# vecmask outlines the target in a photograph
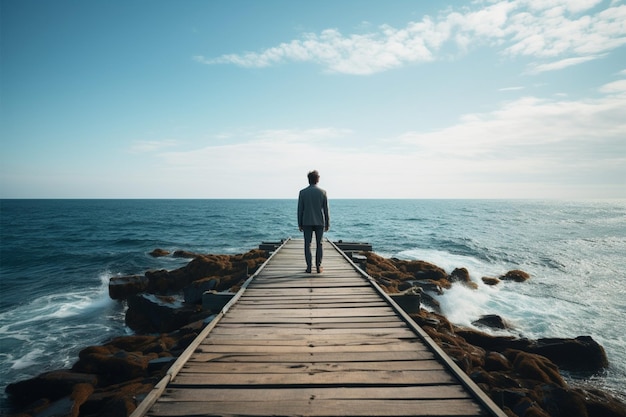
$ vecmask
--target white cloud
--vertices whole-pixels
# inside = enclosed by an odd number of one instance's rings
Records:
[[[192,173],[199,178],[217,178],[226,173],[234,177],[245,177],[254,182],[261,172],[277,175],[300,169],[306,169],[306,162],[310,163],[329,162],[319,156],[325,153],[337,153],[337,159],[333,160],[338,163],[345,147],[342,143],[342,139],[349,137],[352,133],[349,129],[329,128],[299,129],[284,129],[264,130],[239,136],[239,143],[212,145],[188,151],[174,151],[164,152],[159,155],[171,169],[179,172]]]
[[[499,110],[489,113],[471,114],[464,116],[459,124],[433,133],[407,133],[401,138],[407,143],[416,145],[432,155],[451,156],[485,156],[490,158],[527,154],[539,154],[545,152],[554,157],[569,157],[574,154],[580,155],[587,154],[590,158],[594,158],[594,151],[601,151],[593,146],[602,143],[610,143],[623,150],[626,146],[622,140],[626,127],[626,96],[608,96],[600,99],[578,101],[556,100],[544,100],[532,97],[527,97],[507,103]]]
[[[600,88],[600,92],[609,94],[618,93],[626,93],[626,80],[618,80],[620,81],[616,81],[606,84]]]
[[[353,133],[350,129],[332,128],[327,127],[325,128],[317,128],[300,130],[292,129],[272,129],[259,132],[254,135],[259,142],[276,144],[277,143],[314,143],[318,146],[320,142],[328,142],[332,143],[349,136]]]
[[[461,54],[479,44],[486,44],[497,49],[506,56],[528,56],[539,60],[550,59],[551,63],[535,62],[530,70],[537,72],[556,70],[599,58],[603,54],[626,44],[626,6],[615,3],[603,10],[594,11],[601,2],[597,0],[518,0],[514,1],[497,1],[477,10],[464,9],[443,13],[436,21],[426,15],[421,21],[411,22],[399,29],[386,25],[379,26],[377,31],[361,34],[344,35],[338,29],[327,29],[318,34],[308,33],[297,39],[261,51],[222,55],[216,58],[209,58],[199,55],[193,58],[199,62],[207,64],[231,64],[247,67],[264,67],[287,62],[314,62],[333,72],[364,75],[380,72],[412,63],[424,63],[438,59],[445,44],[455,44]]]
[[[507,31],[511,38],[512,44],[505,49],[505,53],[512,55],[522,55],[540,58],[577,57],[597,56],[626,44],[626,28],[623,24],[626,14],[626,6],[610,7],[597,13],[578,16],[571,14],[567,7],[555,6],[553,8],[542,10],[536,13],[526,13],[520,10],[510,16],[510,22]]]
[[[211,59],[200,56],[193,57],[196,61],[207,64],[233,64],[245,67],[264,67],[289,61],[310,61],[319,63],[333,72],[356,74],[369,74],[397,67],[407,62],[429,61],[433,59],[431,48],[437,44],[438,37],[431,27],[432,22],[426,20],[421,23],[411,23],[406,29],[397,30],[388,26],[381,27],[381,32],[363,35],[351,35],[346,37],[335,29],[327,29],[319,34],[309,33],[304,35],[302,39],[281,44],[258,53],[230,54]]]
[[[598,58],[597,56],[588,56],[584,57],[567,58],[553,62],[542,64],[531,64],[528,72],[532,74],[537,74],[542,72],[558,70],[583,63],[589,61],[594,60]]]
[[[617,82],[605,85],[602,89],[607,95],[601,98],[576,101],[564,98],[552,100],[527,97],[506,103],[493,112],[468,114],[451,127],[431,132],[408,132],[384,141],[379,140],[367,147],[357,146],[351,141],[362,134],[356,131],[331,127],[310,129],[276,129],[250,133],[238,143],[212,145],[185,152],[164,152],[160,154],[162,173],[169,181],[189,190],[187,195],[207,197],[289,198],[304,184],[306,172],[314,168],[321,171],[325,187],[336,197],[347,198],[469,198],[520,197],[531,198],[626,197],[623,178],[626,178],[626,144],[623,139],[626,128],[626,94],[611,94],[625,87]]]
[[[132,144],[130,148],[130,152],[135,153],[143,153],[154,152],[162,150],[162,149],[176,146],[180,143],[175,140],[170,140],[152,141],[142,140],[140,141],[136,141]]]

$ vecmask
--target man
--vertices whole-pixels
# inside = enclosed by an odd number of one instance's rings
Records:
[[[304,233],[304,249],[306,264],[307,265],[306,272],[311,274],[312,262],[311,245],[313,233],[315,231],[316,245],[316,268],[318,273],[322,273],[322,239],[324,231],[328,231],[330,226],[328,202],[326,191],[317,186],[320,177],[318,171],[315,170],[308,173],[309,186],[303,189],[299,192],[298,207],[298,229]]]

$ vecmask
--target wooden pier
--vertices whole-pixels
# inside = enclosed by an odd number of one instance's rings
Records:
[[[304,272],[303,240],[287,240],[275,251],[264,265],[246,282],[241,290],[175,363],[164,378],[138,407],[131,417],[156,416],[506,416],[402,310],[361,270],[331,242],[324,241],[324,270],[321,274]]]

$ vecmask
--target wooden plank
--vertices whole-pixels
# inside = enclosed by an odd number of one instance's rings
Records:
[[[348,325],[352,324],[358,327],[359,323],[372,323],[378,328],[382,322],[386,325],[391,325],[392,323],[396,326],[405,327],[405,323],[398,321],[390,321],[388,316],[370,317],[352,317],[347,322],[345,317],[289,317],[273,316],[269,317],[265,316],[250,318],[232,317],[230,316],[223,319],[221,325],[238,325],[272,323],[281,324],[300,323],[307,324],[311,326],[338,323],[344,323]]]
[[[317,304],[334,303],[342,303],[349,304],[357,302],[368,302],[381,303],[381,298],[374,295],[361,295],[357,298],[352,296],[332,295],[328,295],[324,296],[318,295],[314,297],[309,294],[298,296],[293,296],[288,298],[277,296],[257,296],[253,293],[238,301],[237,306],[246,305],[269,304],[284,304],[282,305],[296,304],[304,302],[313,302]]]
[[[278,304],[276,303],[256,304],[241,303],[236,306],[237,311],[246,309],[256,311],[260,309],[266,309],[270,306],[272,310],[295,309],[319,309],[323,308],[330,309],[345,308],[343,309],[362,308],[384,308],[388,307],[388,304],[380,301],[376,302],[365,302],[354,300],[349,303],[344,302],[340,303],[335,302],[329,303],[318,303],[296,302]]]
[[[324,273],[305,274],[302,241],[286,241],[244,286],[245,291],[240,292],[208,334],[194,346],[193,351],[153,406],[143,406],[141,416],[239,415],[380,416],[463,416],[484,415],[487,411],[500,417],[502,411],[482,408],[486,402],[476,402],[476,394],[470,394],[459,380],[424,341],[424,333],[415,330],[410,318],[396,311],[395,303],[382,294],[371,278],[365,277],[339,252],[329,242],[325,242]]]
[[[262,390],[247,388],[225,388],[219,387],[208,390],[200,389],[168,389],[163,396],[163,401],[215,401],[219,402],[230,401],[234,398],[241,402],[252,401],[260,401],[273,402],[287,399],[304,401],[313,398],[318,400],[376,399],[389,401],[399,399],[445,399],[456,398],[460,399],[469,398],[469,394],[458,385],[427,386],[389,387],[333,387],[329,388],[315,387],[306,389],[296,388],[266,388]]]
[[[418,385],[451,384],[459,383],[448,372],[440,368],[439,370],[416,371],[409,370],[379,371],[316,372],[282,373],[283,374],[263,373],[252,374],[246,373],[222,373],[200,374],[185,372],[180,372],[170,383],[170,387],[183,386],[213,386],[242,385],[246,386],[259,385],[323,385],[336,384],[341,386],[356,385]]]
[[[314,335],[318,335],[322,336],[327,333],[342,334],[348,334],[356,336],[360,335],[369,335],[373,334],[381,336],[388,334],[399,335],[411,338],[418,338],[410,329],[405,326],[385,326],[385,322],[374,322],[370,328],[363,328],[357,325],[351,328],[347,326],[336,327],[331,325],[315,329],[308,326],[303,326],[293,329],[277,325],[275,334],[284,333],[294,335],[299,334]],[[263,335],[268,333],[267,328],[263,326],[258,326],[252,323],[248,326],[221,326],[213,330],[211,334],[256,334]],[[350,324],[349,317],[341,317],[348,326]]]
[[[415,337],[404,334],[371,335],[355,332],[364,329],[344,328],[338,326],[315,328],[311,327],[311,333],[304,333],[300,326],[295,328],[291,325],[285,326],[281,325],[279,326],[267,327],[268,331],[263,334],[257,333],[239,333],[235,331],[221,334],[216,333],[205,339],[203,343],[213,344],[218,343],[231,343],[235,341],[242,340],[254,341],[258,343],[277,344],[282,340],[286,343],[293,344],[298,340],[310,346],[331,344],[338,346],[346,346],[364,344],[378,344],[383,345],[395,344],[397,345],[410,344],[410,348],[417,349],[422,346],[424,346],[420,339]],[[406,329],[396,328],[397,330],[406,331]],[[328,330],[340,330],[332,333]],[[289,331],[295,331],[291,335]]]
[[[321,295],[348,295],[350,296],[371,295],[371,288],[365,287],[341,287],[329,288],[321,287],[319,288],[297,288],[291,289],[287,288],[269,289],[255,289],[254,292],[256,296],[291,296],[310,295],[314,296]]]
[[[199,350],[189,361],[198,362],[238,362],[242,363],[267,362],[293,363],[328,362],[381,361],[414,360],[426,360],[435,358],[434,354],[427,350],[416,351],[414,350],[406,350],[402,351],[396,350],[374,351],[346,352],[339,352],[326,350],[319,348],[313,352],[299,353],[282,353],[278,355],[266,355],[255,352],[220,352],[221,348],[211,352],[206,345],[202,345]]]
[[[388,328],[407,328],[402,322],[387,322],[383,320],[379,321],[369,320],[370,321],[347,322],[342,318],[334,318],[334,321],[330,320],[321,322],[314,322],[310,319],[306,318],[293,319],[287,318],[271,318],[264,321],[255,320],[255,322],[248,324],[258,328],[264,329],[281,328],[302,328],[304,327],[313,329],[336,328],[367,329],[373,327],[380,327],[382,322]],[[246,328],[246,323],[241,322],[231,322],[222,324],[222,328],[238,328],[242,330]]]
[[[183,368],[183,372],[187,374],[198,373],[206,374],[241,373],[251,374],[260,373],[273,373],[277,374],[296,373],[340,372],[357,371],[412,371],[441,370],[441,364],[435,360],[414,361],[349,362],[339,363],[312,363],[292,364],[269,362],[250,363],[244,367],[237,363],[200,363],[190,362]]]
[[[277,352],[279,346],[283,346],[283,351],[296,353],[303,352],[313,353],[322,351],[345,352],[372,352],[377,349],[381,351],[400,352],[427,351],[424,345],[417,339],[371,338],[349,338],[332,336],[323,338],[317,337],[300,337],[288,339],[251,339],[213,336],[204,340],[196,348],[196,352],[204,352],[209,351],[216,352],[220,349],[225,352],[229,349],[233,352],[244,352],[248,349],[253,352],[258,351],[264,347],[266,352]]]
[[[236,316],[257,316],[261,315],[270,316],[276,316],[289,314],[290,316],[297,315],[308,315],[312,317],[376,317],[385,316],[394,317],[395,313],[390,307],[378,308],[328,308],[306,309],[303,311],[296,309],[287,313],[283,311],[274,309],[259,309],[251,311],[244,309],[240,309],[233,307],[230,312],[231,315]]]
[[[308,289],[311,288],[315,289],[316,287],[321,288],[370,288],[367,284],[362,281],[349,281],[333,280],[328,282],[317,280],[307,280],[304,279],[296,281],[290,282],[288,286],[283,283],[279,282],[263,283],[265,284],[256,283],[250,289],[257,290],[290,289],[304,288]]]
[[[150,416],[290,416],[301,415],[325,417],[338,416],[372,416],[376,417],[399,416],[475,416],[484,415],[476,403],[470,400],[464,399],[432,400],[395,400],[392,405],[388,400],[376,400],[360,399],[339,401],[335,400],[309,400],[299,401],[284,399],[278,402],[258,401],[240,402],[234,398],[230,401],[218,402],[167,402],[157,403],[150,411]]]

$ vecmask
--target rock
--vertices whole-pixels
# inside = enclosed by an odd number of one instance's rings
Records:
[[[544,356],[552,361],[562,369],[577,372],[594,373],[599,372],[608,367],[608,359],[603,348],[589,336],[579,336],[574,339],[562,338],[544,338],[535,340],[519,339],[509,336],[495,336],[470,329],[456,328],[455,333],[471,343],[489,350],[502,352],[508,349],[516,349]]]
[[[589,417],[626,417],[626,404],[623,403],[612,397],[606,393],[595,389],[588,389],[584,390],[577,388],[573,390],[580,394],[585,400],[587,410]]]
[[[58,416],[69,417],[78,417],[79,415],[81,405],[83,404],[87,397],[81,396],[75,399],[72,395],[67,397],[64,397],[51,403],[42,412],[38,412],[34,415],[37,417],[54,417]]]
[[[234,297],[235,293],[221,293],[214,291],[208,291],[202,295],[202,309],[211,312],[216,313],[220,312],[230,300]]]
[[[523,271],[519,270],[513,270],[509,271],[504,275],[499,278],[502,280],[506,280],[518,282],[524,282],[529,279],[530,279],[530,275],[527,273]]]
[[[98,377],[94,374],[70,371],[68,370],[57,370],[43,373],[33,378],[9,384],[5,390],[13,402],[19,405],[27,405],[43,397],[53,401],[71,395],[75,386],[80,384],[95,386],[98,382]]]
[[[374,278],[383,277],[399,281],[414,280],[414,279],[439,281],[444,280],[439,284],[445,287],[449,287],[449,282],[447,282],[447,274],[443,269],[433,264],[423,261],[412,261],[400,260],[395,258],[387,259],[380,256],[372,252],[363,252],[367,259],[367,268],[368,274]]]
[[[539,397],[539,402],[544,410],[548,410],[552,416],[585,417],[589,415],[587,411],[586,401],[583,395],[573,390],[568,389],[552,385],[542,385],[535,390],[535,394]],[[604,413],[602,417],[608,417]]]
[[[137,275],[131,275],[133,276],[112,277],[109,281],[109,295],[111,299],[120,300],[125,300],[130,296],[147,290],[149,285],[149,280],[145,276]]]
[[[437,313],[441,313],[441,306],[438,300],[436,300],[433,296],[426,292],[423,292],[421,296],[421,304],[430,307],[433,311]]]
[[[184,293],[184,299],[185,303],[190,304],[196,304],[202,302],[202,297],[203,293],[213,290],[217,287],[220,281],[219,277],[211,277],[207,278],[194,281],[183,289]]]
[[[151,294],[140,294],[132,296],[128,300],[128,308],[125,320],[126,324],[133,330],[143,333],[164,333],[171,332],[193,321],[199,319],[198,314],[202,314],[201,308],[184,304],[171,297],[159,296]]]
[[[418,313],[420,309],[421,296],[422,290],[420,287],[412,287],[398,294],[391,294],[389,295],[392,300],[397,303],[399,307],[403,309],[407,313]]]
[[[87,400],[94,391],[94,386],[90,384],[81,383],[74,386],[73,391],[70,398],[72,405],[67,416],[78,417],[81,407]]]
[[[508,389],[518,389],[522,388],[522,384],[515,378],[516,376],[511,369],[495,371],[490,371],[490,375],[492,379],[492,386]],[[510,368],[511,367],[510,362],[508,362]]]
[[[518,404],[526,402],[527,398],[527,392],[523,389],[511,387],[505,388],[498,388],[491,390],[491,394],[494,399],[499,406],[504,409],[507,408],[512,409],[516,408]],[[523,416],[526,414],[517,414],[516,412],[515,416]],[[520,409],[523,407],[517,407]]]
[[[148,366],[147,370],[149,374],[150,373],[163,369],[169,369],[171,366],[177,359],[176,357],[158,357],[160,358],[153,359],[148,362]]]
[[[206,255],[197,257],[192,260],[184,267],[178,270],[184,275],[189,282],[208,277],[232,275],[235,270],[241,271],[242,266],[233,265],[231,257],[227,255]]]
[[[430,292],[439,295],[443,295],[443,289],[437,281],[431,280],[412,280],[408,282],[410,282],[411,286],[417,286],[422,288],[423,292]]]
[[[166,256],[170,254],[170,252],[166,250],[158,248],[157,248],[150,252],[150,254],[151,256],[156,257],[161,257]]]
[[[97,389],[81,407],[81,411],[85,416],[120,417],[127,417],[135,410],[138,405],[152,389],[158,380],[154,379],[149,379],[139,378],[133,380],[124,382],[119,384],[111,385],[101,389]]]
[[[470,281],[470,277],[469,272],[466,268],[455,268],[452,272],[449,277],[450,282],[454,283],[455,282],[465,282]]]
[[[511,408],[511,410],[515,416],[534,417],[550,417],[550,415],[542,409],[530,398],[524,397],[516,404]],[[567,416],[570,417],[575,417],[573,416]]]
[[[124,350],[130,352],[156,353],[159,354],[171,351],[178,342],[179,337],[175,333],[170,334],[162,334],[157,336],[151,335],[138,335],[124,336],[116,337],[103,346],[112,346],[120,350]]]
[[[111,345],[93,346],[83,349],[79,354],[79,361],[74,365],[72,369],[77,372],[86,372],[98,375],[107,384],[113,384],[145,376],[147,373],[148,362],[158,357],[157,353],[149,353],[145,355],[140,352],[128,352],[117,348]]]
[[[397,268],[402,271],[410,274],[417,279],[430,279],[436,281],[448,280],[448,276],[445,270],[431,263],[419,260],[409,261],[405,261],[392,258]]]
[[[498,352],[492,352],[488,352],[485,358],[485,362],[484,369],[488,371],[506,371],[511,370],[511,362],[502,354]]]
[[[575,372],[594,373],[601,371],[609,366],[608,359],[602,346],[597,343],[589,336],[579,336],[574,339],[560,338],[546,338],[538,339],[535,344],[531,345],[528,349],[530,352],[545,356],[557,364],[560,368]]]
[[[507,349],[517,349],[522,350],[528,347],[530,342],[525,339],[517,339],[512,336],[495,336],[477,330],[465,328],[455,328],[454,331],[459,336],[464,338],[467,342],[481,347],[489,351],[495,351],[502,352]]]
[[[176,280],[172,278],[169,271],[165,270],[149,270],[151,271],[146,271],[145,276],[148,281],[148,287],[145,291],[154,294],[158,294],[165,295],[176,291],[184,287],[188,283],[177,283]]]
[[[473,289],[477,289],[478,287],[476,283],[472,282],[470,277],[469,272],[466,268],[455,268],[448,278],[451,283],[460,282],[468,287]]]
[[[239,255],[203,255],[187,253],[187,255],[195,257],[185,266],[172,271],[160,270],[146,272],[146,276],[149,281],[149,285],[147,291],[154,294],[165,295],[176,293],[194,281],[211,277],[219,277],[218,291],[228,290],[232,287],[239,287],[248,277],[250,272],[256,270],[266,259],[264,251],[254,250],[245,254]]]
[[[194,258],[203,256],[203,255],[182,250],[176,250],[173,255],[173,257],[178,258],[187,258],[192,259]]]
[[[540,355],[512,349],[508,349],[503,354],[512,362],[514,370],[523,378],[547,384],[554,384],[563,388],[566,384],[559,372],[558,367],[548,359]]]
[[[168,334],[124,336],[115,338],[103,345],[84,348],[72,370],[48,372],[33,379],[12,384],[5,389],[14,403],[27,404],[23,416],[81,415],[93,417],[127,417],[147,395],[169,367],[196,337],[211,318],[210,313],[180,301],[180,291],[191,283],[198,289],[214,276],[216,290],[237,288],[264,259],[264,251],[252,251],[246,254],[233,256],[206,255],[194,258],[187,266],[173,271],[149,271],[137,281],[148,281],[148,291],[163,291],[162,295],[137,293],[128,296],[127,322],[139,332],[163,333],[167,327],[177,329]],[[565,416],[572,417],[626,417],[626,406],[617,399],[599,391],[568,387],[559,373],[559,368],[594,372],[608,365],[604,351],[591,337],[583,336],[572,339],[517,339],[511,336],[494,336],[471,329],[465,329],[452,325],[444,316],[421,309],[410,315],[424,330],[507,414],[529,417]],[[428,283],[432,292],[439,293],[451,285],[444,271],[431,264],[420,261],[406,261],[379,259],[367,252],[368,264],[373,260],[369,273],[379,282],[386,282],[390,291],[406,290],[416,283]],[[461,269],[451,274],[452,280],[470,278]],[[432,296],[422,293],[422,302],[438,303]],[[120,283],[120,287],[129,286],[128,292],[134,291],[130,283]]]
[[[500,279],[493,277],[481,277],[482,281],[487,285],[493,286],[498,285],[501,281]]]
[[[410,289],[414,287],[413,282],[411,281],[405,281],[397,283],[397,287],[399,292],[403,292]]]
[[[485,315],[481,316],[478,320],[472,322],[473,325],[486,327],[498,329],[506,329],[510,328],[507,322],[501,317],[497,315],[493,314],[488,314],[490,315]]]

